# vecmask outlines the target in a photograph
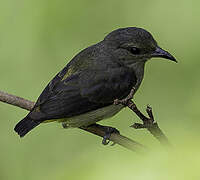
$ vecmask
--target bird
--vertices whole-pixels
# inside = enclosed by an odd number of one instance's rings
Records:
[[[95,125],[98,121],[112,117],[125,107],[124,105],[120,104],[117,105],[113,103],[116,99],[122,99],[128,96],[128,95],[133,87],[136,92],[141,84],[144,74],[145,63],[152,58],[157,57],[177,62],[174,56],[173,56],[167,51],[161,48],[151,34],[145,29],[137,27],[127,27],[117,29],[106,35],[103,40],[83,50],[74,57],[48,84],[40,95],[31,111],[19,122],[17,124],[14,129],[20,137],[23,137],[35,127],[42,123],[53,122],[61,122],[64,128],[74,128],[87,127],[91,125]],[[112,132],[112,129],[108,129],[107,135]]]

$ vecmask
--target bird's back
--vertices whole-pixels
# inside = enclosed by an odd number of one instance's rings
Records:
[[[112,106],[112,108],[104,109],[104,107],[112,105],[115,99],[120,99],[127,96],[132,88],[136,83],[136,77],[134,71],[122,63],[108,51],[107,51],[101,42],[95,45],[87,48],[74,57],[68,65],[52,79],[39,97],[32,111],[27,115],[26,120],[22,120],[20,127],[18,123],[16,130],[20,133],[20,129],[26,129],[21,133],[23,137],[32,127],[23,127],[29,122],[37,122],[34,127],[40,123],[45,122],[50,120],[53,121],[57,120],[61,122],[69,118],[73,125],[73,117],[78,117],[85,114],[92,115],[88,112],[97,112],[95,117],[92,119],[100,120],[106,117],[109,117],[117,113],[121,108]],[[76,123],[76,126],[84,125],[84,121],[83,123]],[[85,124],[90,124],[85,119]],[[100,112],[96,110],[101,109]]]

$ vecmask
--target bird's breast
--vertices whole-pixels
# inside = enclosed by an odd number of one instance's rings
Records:
[[[144,75],[144,70],[145,62],[143,61],[139,62],[137,62],[130,65],[129,66],[134,72],[136,76],[137,80],[137,82],[135,86],[136,90],[138,89],[143,79]]]

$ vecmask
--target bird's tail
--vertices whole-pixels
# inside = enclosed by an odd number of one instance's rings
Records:
[[[30,131],[41,123],[40,121],[36,121],[35,119],[35,121],[30,118],[30,117],[27,116],[19,122],[17,124],[14,129],[18,134],[20,137],[23,137]]]

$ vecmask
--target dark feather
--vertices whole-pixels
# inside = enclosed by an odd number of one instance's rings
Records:
[[[27,116],[28,117],[26,117],[19,122],[17,124],[14,129],[20,136],[21,137],[25,136],[27,133],[40,124],[40,121],[35,121],[31,119]]]
[[[22,137],[35,127],[45,120],[58,119],[66,118],[79,115],[113,104],[114,100],[123,98],[127,96],[132,88],[136,83],[136,77],[133,71],[119,63],[113,60],[113,57],[106,57],[103,64],[99,65],[101,59],[97,59],[92,66],[84,67],[82,70],[79,66],[78,70],[74,71],[74,60],[69,64],[59,73],[55,77],[47,86],[42,93],[38,99],[34,107],[27,117],[26,117],[17,124],[14,130]],[[69,72],[70,68],[73,69],[73,73]]]
[[[136,78],[134,73],[129,68],[122,65],[118,63],[109,60],[106,68],[104,67],[106,64],[105,62],[101,69],[96,69],[94,68],[83,70],[80,72],[76,72],[74,73],[64,80],[58,80],[51,89],[46,89],[39,98],[40,99],[36,105],[37,107],[39,104],[40,112],[32,110],[30,117],[37,120],[44,121],[42,120],[65,118],[74,116],[89,112],[97,109],[103,107],[113,104],[115,99],[121,99],[127,96],[132,88],[136,83]]]

